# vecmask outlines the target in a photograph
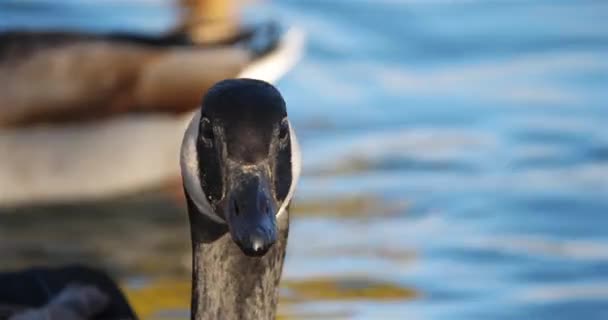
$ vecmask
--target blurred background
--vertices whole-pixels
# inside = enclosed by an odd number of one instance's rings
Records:
[[[279,312],[281,319],[608,319],[608,2],[591,0],[571,1],[539,0],[520,1],[362,0],[275,0],[237,2],[242,21],[275,20],[286,26],[295,26],[306,32],[306,48],[301,60],[276,83],[287,101],[288,110],[303,149],[304,170],[294,206]],[[95,200],[0,204],[0,271],[13,270],[33,265],[58,265],[79,261],[104,268],[120,281],[137,312],[145,319],[188,319],[190,280],[190,248],[188,223],[178,186],[173,182]],[[0,29],[64,29],[94,32],[127,31],[153,35],[170,31],[188,19],[188,1],[152,0],[0,0]],[[7,160],[8,141],[3,140],[0,162]],[[1,133],[9,138],[9,125]],[[221,33],[234,27],[220,26]]]

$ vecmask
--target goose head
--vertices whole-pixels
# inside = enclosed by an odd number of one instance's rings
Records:
[[[219,82],[208,91],[199,110],[194,116],[186,132],[182,146],[181,157],[182,174],[187,195],[194,204],[197,212],[217,224],[227,227],[232,239],[246,256],[263,256],[277,240],[279,217],[285,213],[292,198],[300,171],[300,155],[295,133],[287,117],[285,101],[275,87],[263,81],[248,79],[231,79]],[[208,224],[192,228],[207,228]]]

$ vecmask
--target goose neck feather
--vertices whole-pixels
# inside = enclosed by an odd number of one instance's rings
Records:
[[[197,207],[187,194],[191,222],[193,259],[192,270],[192,286],[191,319],[198,320],[224,319],[228,320],[247,319],[275,319],[278,300],[279,286],[286,249],[289,227],[289,216],[288,211],[277,219],[277,226],[279,230],[277,242],[263,257],[249,257],[243,254],[240,249],[231,238],[226,225],[213,222],[207,216],[196,213]]]

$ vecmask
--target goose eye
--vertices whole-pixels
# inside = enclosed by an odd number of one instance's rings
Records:
[[[281,142],[285,142],[287,140],[289,133],[289,125],[287,119],[283,119],[283,121],[281,122],[279,134],[279,138]]]
[[[201,130],[200,137],[203,142],[209,147],[212,145],[214,138],[213,125],[212,127],[211,123],[208,118],[203,118],[201,121]]]

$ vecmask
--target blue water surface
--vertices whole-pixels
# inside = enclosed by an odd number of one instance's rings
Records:
[[[298,195],[300,201],[315,199],[371,198],[383,204],[408,203],[399,210],[385,215],[371,209],[359,215],[335,215],[329,207],[327,214],[294,217],[284,279],[355,275],[416,289],[421,295],[413,300],[381,301],[372,299],[312,301],[295,306],[296,311],[316,312],[322,318],[375,319],[608,319],[608,2],[545,0],[526,1],[370,0],[283,0],[248,9],[250,16],[274,17],[307,30],[307,53],[299,65],[278,84],[289,104],[290,116],[298,132],[304,155],[304,172]],[[101,2],[66,0],[49,1],[1,1],[0,26],[75,27],[99,31],[122,29],[156,32],[164,30],[175,22],[172,9],[166,1]],[[57,14],[44,18],[32,8],[45,8]],[[103,14],[104,19],[91,19],[92,11]]]

